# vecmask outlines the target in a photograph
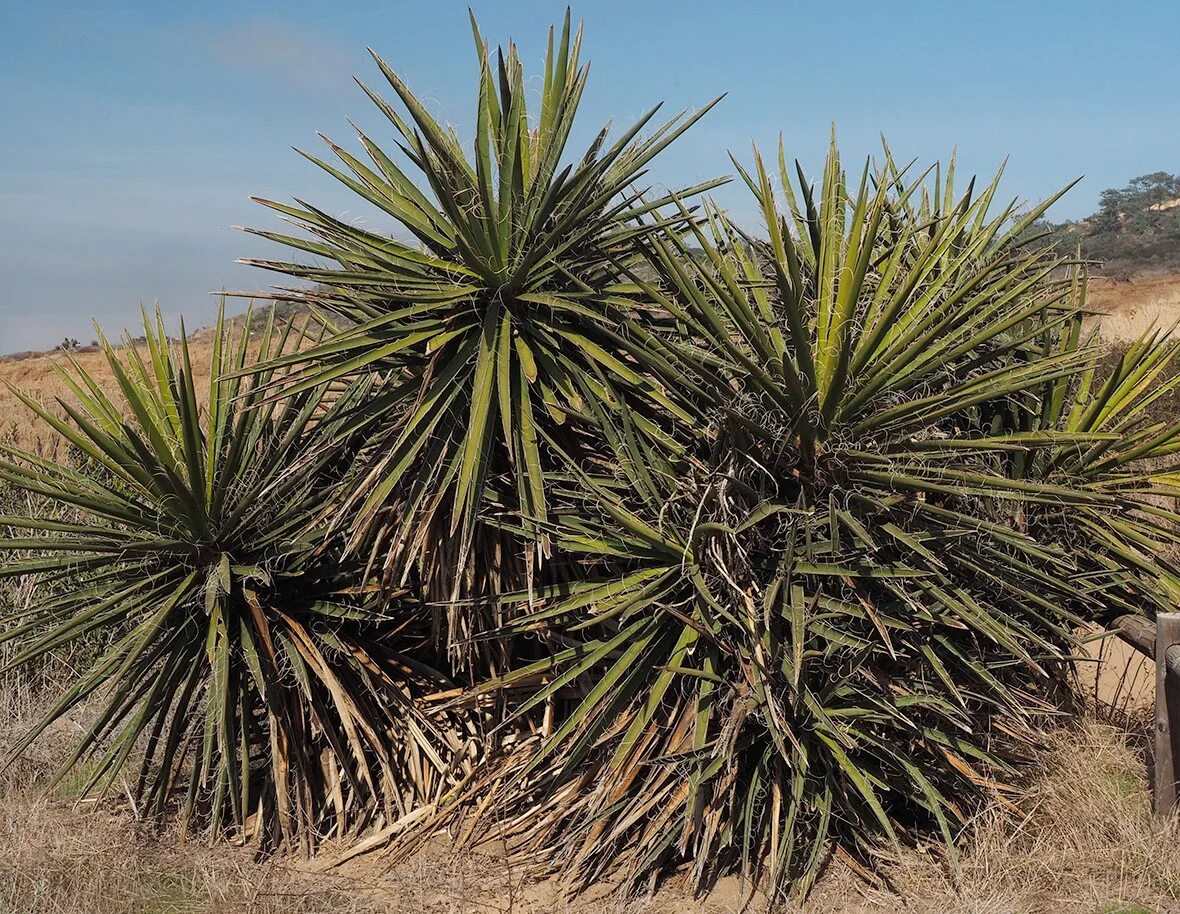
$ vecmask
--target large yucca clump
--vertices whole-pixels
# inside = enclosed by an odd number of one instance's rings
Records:
[[[863,863],[880,847],[926,829],[941,833],[950,853],[971,806],[988,794],[1004,794],[1046,720],[1068,706],[1075,628],[1120,607],[1166,606],[1176,574],[1155,552],[1174,540],[1177,515],[1150,502],[1174,489],[1169,465],[1147,473],[1135,462],[1173,452],[1177,430],[1141,420],[1176,349],[1145,345],[1100,389],[1092,379],[1097,350],[1078,345],[1084,290],[1070,264],[1016,241],[1046,205],[1014,221],[1012,207],[989,213],[997,185],[955,199],[952,182],[908,181],[889,159],[850,186],[833,146],[819,189],[780,170],[789,206],[780,211],[761,161],[746,178],[766,218],[767,239],[750,238],[717,212],[691,239],[646,239],[647,269],[632,274],[644,300],[674,318],[680,333],[662,336],[661,355],[684,373],[678,410],[657,437],[646,433],[625,408],[598,411],[601,450],[597,462],[569,455],[565,472],[553,477],[555,546],[584,558],[584,579],[547,590],[544,604],[514,629],[546,633],[561,649],[487,686],[511,689],[542,674],[548,681],[524,704],[559,702],[555,725],[495,773],[520,838],[582,885],[613,875],[634,886],[684,863],[695,887],[729,871],[764,877],[770,889],[806,889],[832,852]]]
[[[220,321],[215,329],[209,388],[197,389],[187,341],[170,342],[161,326],[145,320],[143,349],[128,339],[119,351],[104,343],[114,391],[77,365],[61,372],[76,401],[60,403],[65,419],[28,398],[23,399],[76,449],[74,465],[57,464],[0,444],[0,481],[48,501],[63,518],[0,516],[0,528],[17,528],[18,535],[0,539],[1,576],[35,576],[43,598],[30,610],[6,619],[0,642],[14,645],[13,668],[69,645],[107,643],[110,647],[12,751],[17,755],[46,728],[93,698],[102,702],[62,771],[86,761],[85,793],[105,790],[131,764],[137,809],[156,816],[178,806],[183,817],[261,835],[264,844],[291,840],[306,846],[333,829],[340,834],[412,812],[447,788],[459,739],[419,707],[415,697],[451,687],[430,665],[430,617],[416,601],[374,594],[356,565],[343,560],[321,517],[347,469],[347,450],[339,446],[341,423],[366,394],[365,385],[332,392],[312,386],[277,403],[263,394],[274,378],[267,370],[246,382],[241,373],[299,341],[270,324],[252,340],[249,316],[236,342]]]
[[[312,207],[267,203],[305,230],[302,237],[262,233],[315,261],[260,264],[315,285],[274,294],[311,303],[335,327],[326,339],[227,344],[220,326],[207,404],[194,388],[188,348],[147,327],[147,352],[107,350],[117,395],[80,373],[66,421],[32,404],[85,458],[70,468],[7,449],[0,479],[54,501],[71,519],[0,517],[23,533],[0,541],[5,575],[41,575],[53,596],[6,627],[0,641],[27,643],[16,665],[104,631],[113,645],[31,735],[100,691],[108,702],[81,744],[98,786],[136,759],[141,803],[305,844],[326,831],[413,843],[465,815],[464,835],[506,837],[545,872],[563,870],[577,886],[608,876],[629,889],[682,869],[696,888],[727,872],[758,878],[775,894],[806,890],[834,853],[859,866],[888,844],[940,833],[951,856],[972,807],[991,794],[1009,798],[1040,727],[1070,708],[1076,628],[1114,613],[1170,607],[1180,583],[1166,550],[1177,545],[1180,427],[1150,420],[1151,403],[1176,387],[1176,345],[1146,338],[1100,378],[1097,347],[1083,338],[1085,277],[1026,233],[1048,207],[995,207],[998,180],[956,197],[952,173],[912,176],[887,154],[850,184],[833,145],[818,187],[780,166],[739,168],[765,220],[745,231],[712,206],[691,211],[678,194],[650,200],[637,186],[651,160],[696,118],[679,118],[641,138],[650,118],[570,159],[566,147],[587,74],[568,17],[560,38],[551,33],[538,114],[528,117],[523,72],[514,47],[493,57],[476,31],[481,76],[472,158],[380,59],[405,113],[368,92],[399,134],[400,165],[362,133],[368,165],[334,144],[341,166],[318,163],[393,220],[396,236],[359,228]],[[449,653],[458,682],[433,669]]]

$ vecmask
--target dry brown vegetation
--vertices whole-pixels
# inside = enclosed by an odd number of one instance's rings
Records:
[[[75,353],[52,352],[0,359],[0,439],[46,456],[60,457],[63,443],[57,434],[35,420],[31,413],[9,390],[8,384],[17,386],[42,404],[55,404],[58,398],[72,398],[54,366],[68,366],[71,357],[88,371],[101,378],[108,373],[106,358],[101,350],[88,347]],[[1092,279],[1090,286],[1089,305],[1103,316],[1094,319],[1106,340],[1116,344],[1130,342],[1152,327],[1168,327],[1180,319],[1180,275],[1141,276],[1130,280]],[[195,371],[200,382],[207,382],[213,340],[207,331],[199,331],[189,340]]]
[[[623,901],[594,894],[567,901],[555,883],[526,884],[493,840],[478,853],[455,855],[440,840],[404,864],[392,866],[377,853],[331,867],[337,849],[328,844],[311,861],[288,856],[259,860],[251,848],[216,844],[139,824],[128,797],[116,795],[95,804],[76,801],[84,772],[50,788],[51,779],[88,715],[85,709],[60,722],[0,776],[0,914],[398,914],[761,914],[769,910],[786,914],[1156,914],[1180,910],[1180,822],[1162,823],[1151,816],[1149,787],[1151,719],[1139,678],[1152,679],[1153,669],[1109,639],[1093,647],[1098,664],[1081,678],[1088,710],[1080,722],[1047,735],[1035,774],[1011,804],[998,802],[982,811],[965,829],[957,868],[943,859],[937,846],[908,849],[882,862],[871,879],[835,860],[804,907],[769,907],[734,879],[723,880],[706,899],[692,899],[672,879],[651,897]],[[0,675],[0,756],[40,714],[87,658],[61,653],[35,672],[13,671]],[[12,596],[17,607],[37,596],[26,588]],[[1104,683],[1097,701],[1094,682]]]
[[[70,370],[71,360],[101,382],[110,381],[113,386],[107,355],[100,347],[89,346],[72,352],[54,351],[5,357],[0,353],[0,441],[48,458],[59,459],[64,457],[66,446],[61,436],[38,419],[12,391],[12,387],[17,388],[40,404],[51,408],[59,415],[63,414],[58,401],[77,402],[68,385],[61,376],[60,369]],[[188,336],[189,350],[198,391],[204,389],[209,380],[214,338],[212,328],[203,328]],[[242,319],[230,320],[231,333],[241,332]],[[297,318],[296,328],[307,325],[305,318]]]
[[[1152,820],[1145,776],[1147,762],[1143,753],[1145,727],[1117,725],[1090,717],[1077,727],[1050,735],[1043,757],[1043,772],[1028,789],[1019,816],[994,806],[976,820],[969,848],[957,877],[918,854],[908,854],[885,871],[890,885],[882,890],[859,891],[848,879],[829,878],[812,902],[816,910],[840,910],[872,912],[978,912],[1048,914],[1063,912],[1162,912],[1180,909],[1180,833],[1175,822],[1164,824]],[[851,905],[839,906],[852,892],[865,896]]]
[[[59,367],[69,368],[71,358],[88,372],[100,378],[110,377],[105,353],[100,349],[89,347],[85,350],[71,353],[55,352],[4,359],[0,359],[0,440],[46,457],[57,458],[64,456],[65,442],[54,430],[38,419],[12,392],[8,385],[15,386],[41,404],[55,408],[59,416],[61,412],[56,403],[61,399],[74,403],[74,397],[58,371]],[[190,349],[194,360],[194,371],[198,379],[207,383],[212,349],[212,342],[193,342]]]
[[[650,898],[624,903],[586,897],[567,903],[553,884],[524,885],[495,848],[457,860],[441,844],[392,869],[378,856],[364,857],[336,869],[325,869],[320,861],[332,857],[330,848],[312,862],[285,858],[257,861],[248,848],[211,847],[171,832],[157,834],[136,823],[126,799],[116,797],[97,804],[77,805],[72,781],[45,794],[49,774],[69,744],[69,734],[59,731],[22,758],[0,781],[0,911],[36,914],[216,914],[235,912],[314,914],[466,914],[470,912],[601,914],[721,914],[766,910],[764,900],[749,897],[735,881],[724,881],[707,899],[689,900],[671,883]],[[958,870],[940,860],[935,849],[913,849],[881,864],[875,884],[835,862],[803,910],[809,914],[882,914],[899,911],[915,914],[1100,914],[1180,911],[1180,828],[1152,821],[1147,783],[1146,721],[1102,712],[1049,736],[1042,754],[1043,770],[1019,799],[1019,813],[996,804],[973,821]],[[10,682],[0,694],[1,744],[10,740],[38,709],[39,697],[21,682]]]

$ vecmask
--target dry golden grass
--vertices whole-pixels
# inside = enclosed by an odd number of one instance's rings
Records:
[[[63,459],[67,449],[64,439],[35,415],[13,392],[11,387],[17,388],[58,415],[63,415],[58,401],[74,402],[75,398],[61,376],[59,369],[71,370],[71,360],[114,394],[116,388],[105,353],[97,347],[88,347],[69,353],[58,351],[14,357],[0,358],[0,441],[51,459]],[[188,336],[188,346],[198,392],[207,388],[213,354],[213,328],[203,328]],[[304,328],[313,335],[320,327],[310,319],[300,316],[294,322],[295,333]],[[236,340],[244,325],[242,317],[228,319],[229,332]]]
[[[727,880],[707,899],[691,900],[678,892],[674,881],[651,898],[623,903],[600,894],[566,902],[554,884],[522,885],[508,862],[494,851],[456,858],[441,845],[392,870],[375,855],[323,873],[315,861],[281,859],[257,862],[246,848],[215,846],[169,833],[154,835],[135,825],[133,811],[122,797],[88,807],[75,804],[67,787],[41,797],[47,775],[66,748],[79,720],[52,733],[6,773],[0,784],[0,912],[39,914],[218,914],[225,912],[318,914],[475,914],[729,914],[766,911],[765,903]],[[950,867],[931,849],[907,850],[878,868],[879,883],[871,885],[839,864],[832,866],[800,914],[1138,914],[1180,910],[1180,827],[1152,820],[1143,751],[1145,726],[1113,725],[1093,717],[1050,736],[1041,758],[1042,772],[1027,789],[1021,816],[997,807],[985,810],[972,824],[959,868]],[[0,749],[30,718],[39,703],[36,695],[12,682],[0,695]]]
[[[1075,729],[1064,729],[1051,736],[1043,757],[1042,773],[1029,788],[1020,817],[995,807],[984,812],[974,823],[968,849],[957,873],[917,853],[909,853],[881,871],[889,886],[859,889],[850,874],[830,874],[808,907],[815,912],[937,914],[1110,914],[1180,911],[1180,827],[1176,822],[1162,823],[1151,818],[1146,761],[1141,750],[1147,723],[1129,730],[1090,718]]]
[[[39,422],[8,388],[8,383],[17,386],[43,404],[56,407],[58,397],[70,398],[70,393],[55,369],[55,365],[68,366],[69,355],[58,352],[0,359],[0,440],[51,458],[64,457],[64,444],[59,436]],[[1169,327],[1180,320],[1180,275],[1141,276],[1131,281],[1116,281],[1100,277],[1091,280],[1089,305],[1103,315],[1092,319],[1109,343],[1131,342],[1150,327]],[[212,351],[211,333],[206,328],[190,336],[190,349],[198,382],[207,381]],[[100,350],[88,348],[71,355],[83,367],[101,381],[110,377],[106,359]]]
[[[51,459],[61,459],[65,452],[65,442],[55,431],[40,420],[12,391],[9,385],[17,387],[40,404],[62,414],[58,401],[62,399],[72,403],[74,399],[57,368],[69,368],[71,359],[102,382],[112,381],[105,353],[96,349],[87,349],[69,354],[56,352],[0,360],[0,440]],[[208,383],[212,349],[211,341],[198,339],[190,342],[190,352],[198,383]]]

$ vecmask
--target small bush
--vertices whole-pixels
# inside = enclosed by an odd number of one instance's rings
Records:
[[[363,386],[331,393],[317,385],[275,401],[268,393],[276,376],[249,364],[247,334],[234,341],[219,320],[208,396],[195,390],[187,341],[172,342],[145,318],[146,359],[134,347],[104,347],[117,395],[80,368],[64,374],[80,405],[63,404],[66,421],[28,398],[25,403],[70,442],[81,457],[69,466],[6,447],[0,480],[51,508],[2,518],[17,533],[0,540],[6,559],[0,579],[36,581],[39,598],[9,618],[0,643],[19,646],[7,665],[24,668],[69,646],[103,643],[102,655],[83,665],[60,700],[12,751],[16,756],[53,722],[93,697],[105,702],[58,778],[86,761],[83,795],[102,791],[134,763],[137,807],[156,816],[179,804],[184,818],[261,834],[266,842],[310,843],[325,832],[366,826],[379,814],[404,814],[435,798],[448,782],[450,752],[462,743],[409,698],[451,687],[430,665],[430,617],[418,600],[378,593],[327,534],[323,513],[347,473],[348,449],[336,433],[365,391]],[[273,357],[295,342],[270,324],[264,332],[259,357]]]

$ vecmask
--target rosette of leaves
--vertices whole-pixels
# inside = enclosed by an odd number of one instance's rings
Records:
[[[1006,801],[1042,725],[1069,707],[1074,630],[1109,611],[1108,596],[1151,598],[1156,584],[1116,548],[1098,563],[1077,552],[1060,530],[1101,517],[1114,530],[1144,511],[1116,485],[1095,485],[1079,474],[1016,476],[1008,461],[1098,448],[1121,429],[1052,421],[1032,428],[993,426],[991,415],[1036,404],[1047,390],[1089,409],[1083,380],[1099,355],[1090,347],[1066,344],[1084,306],[1069,263],[1016,241],[1052,200],[1015,219],[1015,205],[992,209],[998,181],[955,197],[953,174],[911,177],[888,156],[850,185],[833,144],[819,187],[791,174],[780,151],[781,208],[760,158],[743,174],[766,218],[766,238],[750,237],[716,211],[691,239],[648,239],[648,271],[631,274],[647,300],[676,318],[681,332],[664,337],[660,355],[683,374],[678,405],[694,419],[665,428],[678,447],[646,432],[625,406],[598,416],[605,441],[596,462],[571,453],[554,482],[553,540],[564,553],[583,557],[582,579],[551,587],[511,631],[541,633],[557,644],[552,656],[485,683],[482,690],[524,692],[518,713],[549,704],[553,719],[479,789],[498,788],[497,823],[548,868],[559,867],[580,887],[610,876],[633,888],[683,866],[697,889],[730,872],[760,880],[771,893],[805,892],[833,853],[860,867],[885,846],[934,832],[950,853],[971,810],[988,795]],[[1053,525],[1020,524],[1020,511],[1054,512]],[[1132,450],[1166,429],[1124,442]]]
[[[292,394],[334,378],[380,375],[384,384],[360,410],[377,421],[367,470],[346,506],[356,548],[372,533],[368,548],[390,577],[423,579],[432,600],[451,604],[449,642],[458,646],[487,625],[473,622],[474,599],[525,585],[547,550],[544,430],[585,421],[588,402],[611,402],[641,391],[634,408],[641,413],[672,408],[652,363],[643,313],[636,311],[617,264],[634,259],[636,238],[684,228],[688,217],[654,218],[674,197],[648,194],[643,184],[649,163],[709,109],[675,117],[644,136],[659,106],[612,139],[604,127],[583,152],[571,155],[569,140],[588,75],[568,12],[559,38],[551,29],[538,111],[529,113],[528,88],[515,45],[492,54],[472,21],[480,70],[472,158],[381,57],[373,56],[405,112],[361,84],[397,132],[400,157],[389,154],[357,129],[367,162],[329,141],[338,164],[307,157],[394,221],[394,235],[343,222],[310,205],[260,201],[303,229],[303,237],[256,232],[316,259],[316,263],[247,261],[314,284],[313,288],[282,289],[275,295],[307,301],[342,329],[321,344],[286,358],[302,370]],[[692,194],[720,183],[709,182],[681,193]]]
[[[266,369],[244,381],[245,368],[307,341],[289,325],[251,333],[249,315],[237,337],[220,319],[213,333],[207,390],[197,383],[188,339],[172,340],[145,315],[143,338],[116,348],[102,340],[114,390],[76,363],[59,371],[71,394],[53,409],[17,392],[29,407],[67,441],[78,460],[60,464],[2,445],[0,481],[47,504],[46,512],[0,516],[1,578],[34,577],[44,598],[5,617],[0,642],[11,646],[11,669],[76,644],[107,646],[12,751],[13,758],[48,728],[87,704],[81,740],[58,776],[83,765],[83,795],[100,795],[128,773],[136,809],[156,817],[178,808],[182,821],[306,848],[328,832],[343,834],[412,814],[448,788],[464,739],[417,699],[452,685],[431,667],[431,617],[410,595],[378,595],[317,521],[348,468],[349,451],[340,426],[367,393],[365,384],[345,388],[309,387],[278,402],[265,393],[275,375]]]

